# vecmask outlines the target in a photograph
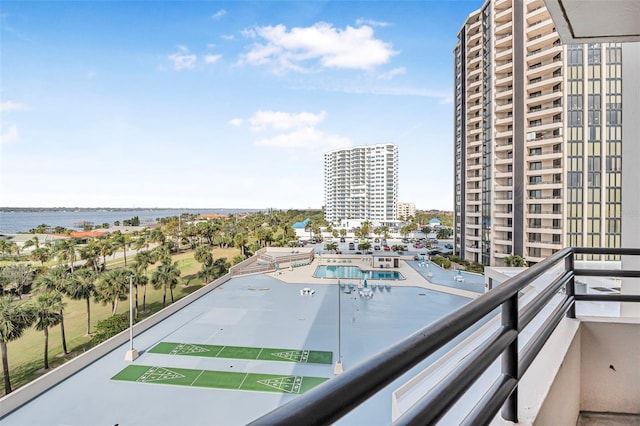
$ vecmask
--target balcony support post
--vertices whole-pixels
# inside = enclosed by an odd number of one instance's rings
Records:
[[[567,312],[567,317],[575,319],[576,318],[575,305],[575,274],[573,273],[574,269],[575,252],[573,250],[570,255],[565,258],[565,271],[572,271],[572,276],[567,282],[566,286],[565,291],[567,297],[572,300],[571,305]]]
[[[518,339],[516,338],[506,349],[503,353],[502,358],[502,376],[509,378],[513,378],[519,381],[518,372]],[[518,297],[516,293],[504,302],[502,306],[502,327],[518,331]],[[503,405],[501,412],[503,419],[517,423],[519,418],[517,414],[518,408],[517,400],[518,398],[518,389],[517,385]]]

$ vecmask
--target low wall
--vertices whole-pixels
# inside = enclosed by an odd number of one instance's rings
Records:
[[[46,374],[5,396],[0,399],[0,419],[67,378],[129,341],[129,328],[99,345],[98,345],[81,355],[52,370]],[[231,279],[230,273],[214,281],[168,306],[155,314],[134,325],[133,334],[137,336],[201,297],[207,294]]]
[[[640,319],[630,319],[626,321],[622,319],[608,319],[608,321],[597,319],[583,322],[582,339],[581,404],[581,411],[640,414]]]

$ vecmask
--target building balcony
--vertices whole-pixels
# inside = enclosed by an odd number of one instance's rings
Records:
[[[525,29],[526,33],[526,37],[530,38],[540,34],[548,33],[553,27],[554,29],[554,24],[551,18],[548,14],[541,16],[535,16],[532,18],[527,18],[525,23],[529,26]]]
[[[512,71],[512,67],[513,65],[512,60],[506,60],[508,61],[500,62],[496,63],[495,67],[495,71],[496,75]]]
[[[513,55],[513,49],[511,48],[504,48],[506,49],[502,49],[495,54],[495,60],[499,61],[508,59],[512,57]]]
[[[548,49],[554,47],[554,43],[555,43],[559,40],[559,36],[556,31],[551,31],[547,33],[538,34],[531,36],[526,43],[526,47],[529,52],[539,49]]]
[[[495,37],[495,45],[494,43],[495,48],[503,48],[506,46],[512,46],[513,38],[512,34],[508,32],[508,34],[499,36],[501,37]],[[510,14],[511,11],[509,9],[508,13]]]
[[[640,413],[640,392],[636,391],[640,378],[640,320],[624,314],[636,309],[640,296],[624,293],[626,278],[640,275],[640,271],[625,267],[625,262],[604,265],[605,269],[591,269],[593,264],[574,260],[581,253],[600,252],[623,254],[627,257],[640,255],[640,249],[564,249],[528,269],[485,269],[488,292],[439,321],[428,325],[370,358],[259,419],[255,424],[332,424],[391,383],[396,388],[392,395],[392,423],[397,424],[543,424],[576,425],[582,412],[604,412],[621,415],[632,414],[626,424],[637,424]],[[428,367],[399,382],[394,381],[455,338],[462,338],[462,332],[471,334]],[[497,309],[501,311],[479,328],[477,322]],[[623,291],[609,283],[619,282],[622,277]],[[479,253],[481,248],[467,247],[467,251]],[[594,315],[611,314],[609,318]]]

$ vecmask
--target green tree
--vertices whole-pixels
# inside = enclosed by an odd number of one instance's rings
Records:
[[[146,308],[146,290],[149,279],[147,275],[147,267],[143,264],[135,263],[131,269],[131,273],[134,275],[132,280],[134,292],[135,304],[135,310],[134,315],[137,320],[139,313],[139,287],[142,286],[144,290],[144,299],[143,308]]]
[[[358,250],[365,251],[370,249],[371,248],[371,244],[368,242],[362,242],[364,243],[359,243],[357,247],[358,247]]]
[[[40,262],[43,267],[44,263],[51,259],[51,253],[49,249],[45,247],[38,247],[40,248],[36,248],[31,252],[29,256],[32,260]]]
[[[95,332],[91,339],[91,343],[95,345],[103,342],[125,330],[129,327],[130,323],[129,314],[127,313],[114,315],[103,320],[98,321],[95,328]]]
[[[46,292],[38,295],[30,304],[30,308],[34,316],[34,326],[36,330],[44,332],[44,368],[49,369],[48,355],[49,333],[49,328],[59,324],[61,320],[61,313],[63,309],[62,295],[57,292]]]
[[[100,257],[100,247],[99,243],[95,240],[91,240],[86,246],[80,248],[80,257],[82,260],[86,260],[86,265],[92,268],[96,272],[98,272],[98,261]]]
[[[67,293],[73,300],[80,300],[84,299],[86,303],[87,317],[87,335],[91,334],[91,318],[90,305],[91,307],[90,299],[96,295],[96,285],[97,275],[91,268],[82,268],[72,272],[71,280],[67,288]]]
[[[0,270],[0,276],[2,277],[4,284],[2,288],[3,293],[8,292],[16,293],[21,300],[25,288],[26,288],[33,282],[35,271],[29,264],[21,263],[16,263],[8,265]]]
[[[117,248],[121,248],[123,253],[124,263],[125,269],[127,265],[126,249],[127,251],[129,237],[127,234],[123,234],[119,231],[117,231],[113,234],[112,239],[113,245]]]
[[[135,258],[136,262],[136,276],[138,285],[143,285],[143,312],[146,312],[146,293],[148,281],[147,272],[148,268],[151,264],[155,263],[155,258],[151,251],[144,251],[136,254]],[[146,279],[143,281],[141,280],[140,275],[144,275]]]
[[[0,298],[0,347],[2,358],[5,394],[8,394],[12,392],[9,369],[7,343],[21,337],[24,331],[32,325],[34,320],[34,316],[28,304],[22,303],[13,303],[10,296],[5,296]]]
[[[173,290],[177,285],[179,281],[180,271],[177,262],[171,263],[171,259],[165,259],[159,267],[152,273],[151,282],[152,286],[156,289],[163,288],[163,309],[166,305],[166,297],[167,289],[170,289],[171,298],[171,302],[174,303]]]
[[[96,287],[96,300],[103,303],[103,304],[110,303],[112,315],[117,314],[118,301],[127,300],[129,292],[129,286],[131,273],[126,269],[117,269],[108,271],[101,276]]]
[[[450,238],[453,234],[453,229],[451,228],[445,227],[441,227],[438,231],[436,237],[438,239],[446,239]]]
[[[326,250],[331,251],[337,251],[338,249],[338,244],[334,243],[328,243],[326,246]]]
[[[213,262],[213,258],[210,247],[206,246],[198,246],[195,251],[194,256],[194,260],[195,260],[200,263],[204,264]]]
[[[67,293],[67,287],[71,281],[71,277],[67,270],[61,267],[57,267],[49,270],[36,278],[35,285],[38,291],[48,293],[59,294],[61,301],[63,295]],[[61,335],[64,354],[68,354],[64,321],[64,303],[60,303],[60,315]]]
[[[527,261],[522,257],[518,255],[509,255],[504,258],[504,261],[505,265],[512,267],[524,267],[528,266]]]

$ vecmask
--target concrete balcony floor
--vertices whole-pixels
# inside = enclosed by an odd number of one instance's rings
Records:
[[[581,412],[577,422],[576,426],[636,426],[640,425],[640,415],[634,414],[603,413],[586,412]]]

